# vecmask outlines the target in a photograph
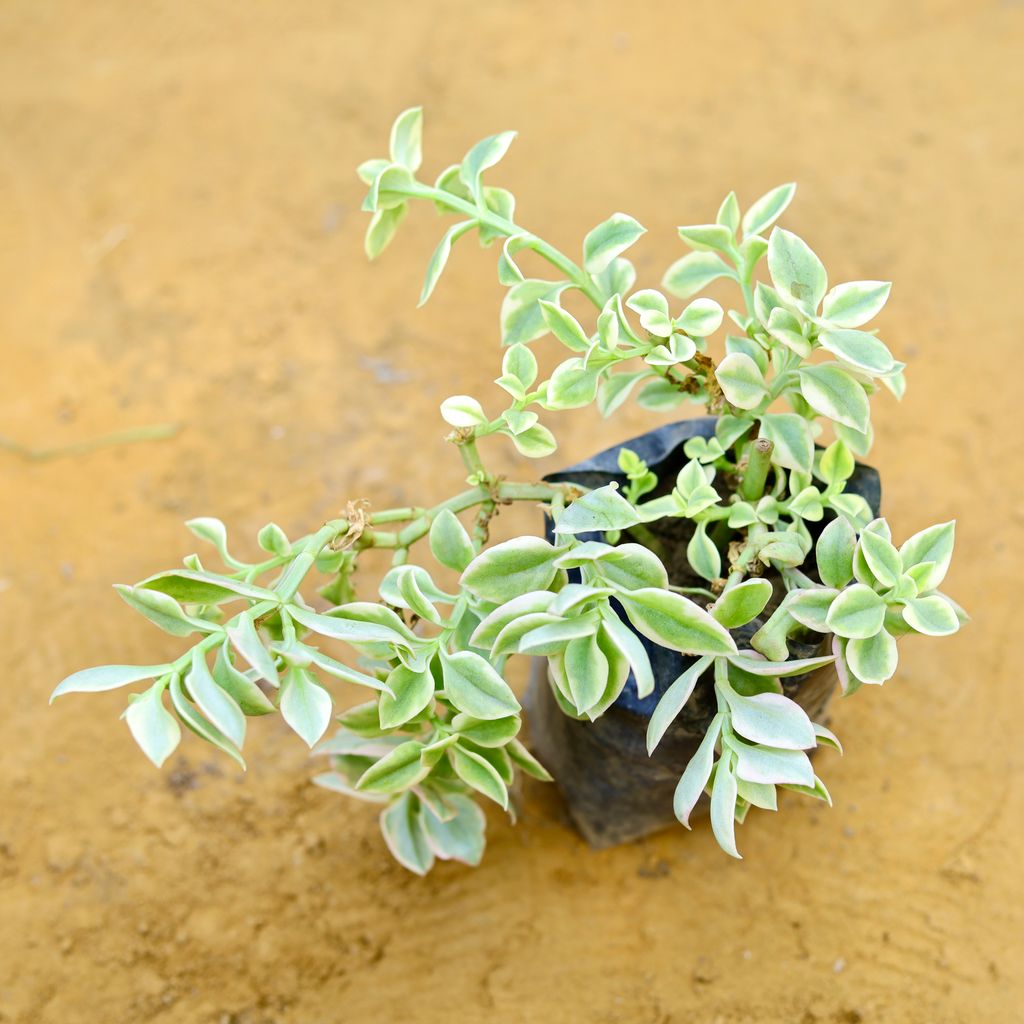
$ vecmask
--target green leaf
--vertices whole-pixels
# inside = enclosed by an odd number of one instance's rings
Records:
[[[733,232],[726,226],[717,224],[682,226],[678,228],[679,235],[693,250],[704,251],[713,250],[727,254],[731,251],[733,244]]]
[[[767,255],[769,271],[775,288],[785,300],[811,313],[816,311],[827,289],[827,274],[820,260],[805,242],[796,235],[777,226],[770,235]]]
[[[721,557],[716,546],[707,535],[707,522],[699,522],[687,547],[687,559],[692,569],[702,578],[709,581],[717,580],[721,575]]]
[[[455,395],[444,400],[440,407],[442,418],[451,425],[458,428],[469,428],[487,423],[488,419],[479,402],[470,396],[464,395]]]
[[[472,651],[462,651],[451,654],[440,651],[445,696],[458,710],[481,720],[494,720],[516,714],[522,709],[510,687],[484,658]]]
[[[276,711],[274,705],[255,682],[235,667],[230,660],[228,646],[226,642],[219,650],[213,669],[213,676],[218,686],[230,696],[247,716],[260,716]]]
[[[586,236],[583,244],[584,268],[590,273],[599,273],[605,270],[613,260],[637,241],[647,231],[635,219],[625,213],[615,213],[607,220],[590,231]]]
[[[167,594],[179,601],[192,604],[215,604],[243,597],[250,600],[279,602],[280,598],[271,590],[227,577],[201,571],[181,569],[158,573],[140,582],[137,587]]]
[[[704,338],[718,330],[722,323],[724,314],[721,305],[709,298],[697,298],[688,304],[680,315],[674,322],[675,329],[695,338]],[[689,354],[684,358],[692,358]]]
[[[817,542],[815,551],[816,563],[822,582],[828,587],[837,588],[845,587],[853,578],[853,561],[857,540],[855,531],[846,519],[838,517],[825,526]]]
[[[420,876],[425,875],[434,864],[434,855],[427,831],[423,825],[424,816],[429,815],[412,794],[406,792],[381,812],[379,822],[382,835],[391,854],[402,866]]]
[[[736,775],[745,781],[770,785],[790,784],[811,786],[814,782],[814,775],[808,755],[802,751],[755,746],[740,742],[730,744],[737,757]]]
[[[719,655],[736,653],[736,645],[727,630],[693,602],[669,591],[653,588],[645,588],[620,595],[620,600],[630,620],[638,631],[660,645],[688,654]]]
[[[389,152],[392,162],[403,165],[413,172],[418,170],[422,162],[422,107],[412,107],[399,114],[391,128]]]
[[[330,723],[332,708],[332,699],[323,687],[316,683],[307,671],[297,667],[290,670],[284,680],[280,704],[280,710],[286,723],[312,748],[323,735]]]
[[[690,828],[689,818],[709,780],[714,761],[715,746],[721,732],[724,716],[720,713],[715,716],[697,750],[687,765],[674,791],[673,808],[675,816],[685,827]]]
[[[581,358],[570,358],[559,365],[552,374],[543,404],[545,408],[556,410],[566,410],[584,407],[592,403],[596,397],[598,385],[598,371],[588,367]]]
[[[812,348],[811,343],[804,333],[802,320],[789,310],[780,306],[771,309],[765,326],[770,336],[803,359],[809,358]]]
[[[573,534],[624,529],[639,523],[641,518],[634,506],[619,493],[615,482],[588,492],[570,503],[558,520],[554,531],[560,534]]]
[[[715,375],[728,401],[733,405],[743,409],[754,409],[767,397],[767,385],[757,364],[747,355],[738,352],[734,352],[725,356],[716,369]]]
[[[742,859],[736,847],[735,838],[735,822],[737,798],[737,781],[726,760],[723,756],[719,761],[712,786],[710,814],[713,833],[721,848],[732,857]]]
[[[478,205],[482,203],[481,174],[487,169],[497,164],[505,155],[517,133],[512,130],[487,137],[470,149],[461,163],[460,177],[477,201]]]
[[[414,179],[408,168],[398,164],[389,164],[375,177],[361,207],[365,212],[375,212],[401,205],[408,199],[410,190],[415,183]]]
[[[461,577],[461,585],[479,598],[497,603],[503,603],[528,592],[546,589],[554,578],[557,570],[553,563],[557,553],[552,545],[538,537],[521,537],[484,549],[469,565]]]
[[[839,285],[830,290],[824,298],[822,309],[822,317],[838,327],[847,328],[859,327],[870,320],[880,312],[888,299],[891,289],[891,283],[878,281],[857,281]]]
[[[626,302],[626,306],[638,314],[641,326],[647,331],[656,336],[667,338],[672,334],[673,327],[669,312],[668,302],[664,295],[653,289],[644,289],[634,293]]]
[[[610,374],[600,382],[597,398],[597,406],[602,416],[609,417],[627,400],[632,389],[637,382],[650,376],[649,371],[630,372]]]
[[[501,309],[502,345],[525,344],[546,334],[550,329],[544,319],[540,300],[553,301],[568,287],[568,282],[555,282],[544,280],[526,279],[511,287],[504,298]]]
[[[407,207],[405,203],[385,209],[379,209],[373,213],[364,237],[364,250],[368,259],[374,260],[383,252],[393,239],[407,212]]]
[[[407,789],[422,780],[430,771],[430,766],[422,764],[421,755],[425,745],[418,741],[411,740],[401,744],[366,770],[356,783],[357,789],[371,793],[395,793]]]
[[[111,665],[80,670],[65,678],[54,690],[50,698],[50,704],[59,696],[72,692],[89,693],[102,692],[118,688],[135,682],[157,678],[170,670],[170,666],[166,664],[149,666]]]
[[[188,690],[199,709],[211,723],[237,747],[241,748],[244,742],[246,727],[245,717],[237,703],[231,696],[218,686],[209,669],[204,656],[197,647],[192,650],[191,669],[186,681]]]
[[[208,632],[218,628],[212,624],[191,618],[173,598],[160,592],[123,585],[115,585],[115,589],[120,597],[131,607],[166,632],[175,636],[187,636],[201,629]]]
[[[710,611],[711,616],[727,628],[737,628],[746,624],[758,616],[763,610],[772,596],[773,590],[771,582],[764,579],[748,579],[726,590],[718,599]]]
[[[631,591],[644,588],[656,588],[667,589],[669,583],[667,571],[657,555],[641,545],[633,543],[623,543],[611,548],[600,555],[593,564],[595,570],[602,580],[617,589]]]
[[[284,530],[275,523],[267,523],[258,533],[257,540],[261,549],[273,555],[286,556],[291,553],[291,545]]]
[[[841,330],[824,330],[819,333],[818,340],[822,347],[845,362],[872,375],[886,374],[893,369],[895,362],[887,347],[876,336],[863,331],[843,329]]]
[[[517,735],[521,727],[521,718],[517,715],[511,715],[500,719],[482,720],[460,712],[451,721],[450,725],[460,736],[482,747],[504,747]]]
[[[801,675],[834,663],[834,656],[830,655],[801,659],[794,659],[779,661],[772,661],[758,657],[753,652],[745,651],[729,657],[729,663],[747,674],[767,678],[777,678]]]
[[[337,615],[320,614],[292,603],[287,609],[289,615],[306,628],[320,635],[345,641],[352,644],[365,643],[381,643],[409,647],[404,634],[388,625]],[[247,657],[246,653],[240,649],[243,657]]]
[[[418,303],[419,308],[423,306],[429,299],[447,263],[453,243],[468,232],[478,222],[474,221],[465,221],[453,225],[445,232],[430,259]]]
[[[846,659],[855,676],[864,683],[880,685],[892,677],[897,667],[898,658],[896,641],[886,630],[882,629],[873,635],[851,639],[846,648]]]
[[[432,673],[427,668],[417,673],[400,664],[390,672],[387,678],[387,683],[394,696],[382,692],[379,702],[379,716],[380,724],[383,729],[393,729],[405,724],[430,705],[434,694],[434,681]]]
[[[590,339],[575,317],[555,302],[541,299],[539,304],[544,322],[547,327],[561,343],[571,350],[578,352],[586,352],[590,346]]]
[[[420,825],[432,851],[440,859],[455,860],[470,866],[477,866],[482,858],[485,845],[485,815],[473,799],[462,794],[447,792],[444,796],[444,807],[454,812],[449,818],[441,819],[425,804],[421,804]]]
[[[649,721],[646,737],[647,753],[651,755],[674,720],[688,701],[699,678],[712,661],[711,657],[701,657],[690,666],[669,686],[661,697]]]
[[[266,650],[255,627],[252,617],[248,614],[240,617],[236,627],[225,630],[232,645],[246,662],[265,680],[276,688],[281,686],[274,657]]]
[[[511,375],[519,381],[524,390],[529,388],[536,380],[538,373],[538,363],[533,353],[526,345],[517,344],[507,348],[502,361],[502,371],[504,375]]]
[[[887,588],[895,586],[903,571],[902,561],[899,552],[886,538],[874,532],[864,531],[859,542],[859,550],[874,577]]]
[[[826,618],[829,629],[838,635],[850,639],[864,639],[872,637],[881,630],[885,614],[886,606],[881,597],[865,584],[857,583],[841,591],[838,597],[833,601]]]
[[[448,755],[457,776],[474,789],[500,805],[503,809],[508,810],[508,793],[506,785],[496,769],[486,758],[475,752],[456,745],[448,749]]]
[[[433,520],[429,534],[429,544],[434,558],[441,564],[451,569],[461,572],[467,567],[474,557],[474,548],[468,533],[451,509],[443,509]]]
[[[773,463],[787,469],[810,473],[813,465],[813,442],[808,422],[801,416],[791,413],[767,413],[760,417],[760,436],[772,440],[774,447],[772,458]]]
[[[573,703],[580,714],[584,714],[598,703],[607,685],[609,673],[609,663],[598,644],[596,635],[591,634],[573,639],[566,646],[564,656],[564,669]]]
[[[851,375],[834,363],[803,367],[798,371],[802,395],[813,409],[828,418],[862,432],[868,430],[870,414],[868,400],[863,388]]]
[[[727,688],[725,694],[730,709],[732,726],[741,735],[749,741],[780,749],[799,750],[813,748],[816,744],[815,733],[811,722],[804,710],[791,699],[779,693],[766,692],[750,696],[742,696]]]
[[[549,782],[553,781],[550,774],[520,741],[513,739],[506,748],[510,758],[516,767],[541,781]]]
[[[162,697],[164,686],[157,683],[141,695],[134,696],[124,716],[133,737],[144,754],[159,768],[174,751],[180,742],[181,731],[177,721],[164,707]]]
[[[654,681],[653,670],[647,652],[639,638],[620,618],[610,606],[606,605],[601,608],[602,623],[600,636],[625,659],[634,674],[638,696],[641,700],[654,691]],[[606,652],[610,648],[605,646]]]
[[[730,191],[721,204],[716,217],[716,223],[723,225],[729,228],[732,233],[735,233],[740,223],[740,210],[737,198],[734,191]]]
[[[752,204],[742,219],[742,232],[745,237],[760,235],[777,220],[789,205],[796,191],[796,184],[788,183],[771,190]]]
[[[822,453],[818,468],[819,477],[829,486],[838,486],[845,482],[853,473],[855,469],[855,460],[847,445],[841,440],[836,440]]]
[[[553,453],[557,448],[557,443],[551,431],[546,427],[538,423],[524,431],[514,434],[512,438],[514,445],[521,454],[530,458],[543,458]]]
[[[917,579],[919,590],[924,591],[937,588],[946,576],[954,548],[955,534],[955,521],[950,521],[927,528],[911,536],[899,549],[903,565],[908,569],[923,563],[932,563],[932,568]]]
[[[701,290],[713,281],[723,277],[735,278],[735,272],[714,252],[692,252],[673,263],[666,272],[661,283],[663,288],[678,298],[686,300]]]
[[[183,690],[180,677],[176,675],[171,677],[169,690],[173,707],[184,724],[203,739],[230,756],[245,770],[245,762],[234,744],[196,710],[193,704],[187,700]]]
[[[941,595],[930,595],[910,600],[902,609],[905,622],[919,633],[932,636],[944,636],[954,634],[959,628],[959,620],[952,606]]]

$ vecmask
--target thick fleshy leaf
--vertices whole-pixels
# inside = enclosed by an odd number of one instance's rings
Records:
[[[866,431],[869,426],[870,411],[867,397],[863,388],[850,374],[834,363],[806,366],[799,370],[801,393],[811,407],[816,411],[830,419],[859,431]]]
[[[721,325],[724,317],[724,313],[721,306],[710,298],[703,297],[692,300],[674,322],[675,329],[695,338],[704,338],[714,333]],[[684,360],[692,357],[692,351],[682,356]]]
[[[718,713],[712,721],[697,750],[687,765],[674,791],[673,810],[676,817],[685,827],[690,828],[689,819],[692,812],[705,788],[710,777],[714,761],[715,746],[721,731],[724,716]]]
[[[564,670],[573,702],[579,714],[584,714],[597,703],[604,691],[608,680],[609,668],[608,661],[598,645],[596,635],[591,634],[570,640],[565,649],[564,656]]]
[[[218,652],[212,672],[218,686],[234,699],[246,716],[261,716],[276,711],[274,704],[251,678],[233,665],[230,659],[229,646],[225,643]]]
[[[654,751],[669,727],[678,715],[689,699],[700,676],[711,663],[712,659],[706,656],[697,660],[680,675],[668,688],[661,697],[649,721],[646,737],[647,749],[649,756]]]
[[[683,240],[694,249],[700,251],[714,250],[719,252],[728,253],[733,245],[733,233],[727,226],[718,224],[684,226],[678,227],[678,233]]]
[[[400,664],[390,672],[387,678],[387,683],[393,695],[383,692],[379,700],[379,716],[381,727],[385,729],[397,728],[416,716],[430,704],[434,693],[434,681],[432,673],[427,669],[417,672],[411,670]]]
[[[293,668],[284,679],[280,704],[280,711],[287,724],[312,748],[323,735],[331,721],[332,703],[330,695],[303,669]]]
[[[647,231],[635,219],[625,213],[615,213],[607,220],[589,232],[583,242],[584,266],[589,273],[599,273],[606,269],[613,260],[638,240]]]
[[[815,736],[812,724],[805,711],[796,703],[782,694],[769,692],[748,696],[742,696],[731,690],[725,690],[731,714],[731,722],[735,731],[749,741],[780,749],[799,750],[814,748]]]
[[[927,528],[911,536],[900,548],[900,553],[904,567],[908,569],[922,563],[931,563],[932,568],[916,578],[920,592],[937,588],[945,578],[953,552],[955,536],[955,521],[950,521]]]
[[[557,443],[551,431],[546,427],[539,423],[527,429],[514,434],[512,438],[514,444],[519,453],[528,458],[543,458],[553,453],[557,448]]]
[[[441,651],[441,660],[445,695],[458,710],[482,720],[494,720],[516,714],[521,710],[520,704],[509,686],[486,660],[473,651],[462,651],[451,654]]]
[[[773,678],[786,677],[808,673],[833,663],[835,657],[831,655],[800,659],[793,659],[781,661],[772,661],[761,657],[754,651],[743,651],[730,657],[729,662],[746,673],[758,676]]]
[[[561,363],[554,371],[549,381],[543,404],[544,408],[560,411],[583,407],[591,404],[596,397],[598,385],[598,371],[589,365],[581,358],[573,357]]]
[[[866,639],[875,635],[881,630],[885,614],[886,606],[882,598],[866,584],[857,583],[841,591],[839,595],[832,603],[826,618],[828,628],[840,636],[850,639]]]
[[[756,236],[761,234],[774,224],[791,202],[796,190],[795,183],[787,183],[771,190],[753,203],[742,218],[742,230],[745,237]]]
[[[476,225],[477,221],[465,221],[453,225],[445,232],[430,259],[419,299],[418,306],[423,306],[429,299],[432,294],[449,258],[453,244],[461,237]]]
[[[707,535],[707,524],[702,522],[698,524],[693,536],[687,546],[687,559],[692,569],[702,578],[708,581],[717,580],[721,575],[722,564],[720,554],[715,544]]]
[[[540,538],[527,536],[508,541],[483,550],[467,567],[461,578],[462,586],[478,597],[496,603],[503,603],[528,592],[543,590],[552,582],[557,571],[554,562],[557,552],[552,545]]]
[[[815,312],[827,290],[827,274],[820,260],[805,242],[796,235],[783,229],[776,227],[769,238],[767,254],[769,270],[774,286],[784,299],[810,312]]]
[[[497,770],[486,758],[475,752],[456,745],[449,749],[449,757],[453,768],[460,779],[507,810],[508,806],[508,794],[507,787]]]
[[[467,567],[474,557],[474,548],[468,533],[451,509],[443,509],[433,520],[429,534],[429,542],[432,554],[439,563],[451,569],[461,572]]]
[[[460,177],[479,204],[483,196],[481,178],[483,171],[497,164],[505,155],[517,133],[513,131],[507,131],[490,136],[473,146],[463,159],[460,169]]]
[[[951,635],[959,630],[959,621],[955,611],[948,601],[938,594],[911,599],[903,609],[903,616],[909,626],[918,632],[926,635],[937,636]]]
[[[760,417],[760,436],[771,440],[774,446],[772,461],[783,468],[796,470],[806,473],[811,473],[813,462],[813,441],[808,421],[801,416],[791,413],[767,413]]]
[[[123,585],[115,585],[115,589],[120,597],[130,606],[167,633],[177,636],[187,636],[201,629],[207,632],[217,628],[213,623],[204,625],[201,621],[188,616],[178,602],[168,595],[158,591]]]
[[[896,640],[884,628],[871,636],[851,639],[846,648],[846,657],[850,667],[856,676],[865,683],[881,684],[888,680],[896,671],[898,659]]]
[[[619,493],[617,485],[613,483],[590,491],[573,501],[560,516],[555,528],[556,532],[562,534],[573,534],[624,529],[639,523],[641,518],[634,506]]]
[[[442,418],[451,425],[458,428],[469,428],[487,423],[488,419],[482,407],[478,401],[470,396],[464,395],[455,395],[444,400],[440,407]]]
[[[736,645],[728,631],[705,611],[683,596],[658,588],[645,588],[620,595],[620,599],[629,619],[640,632],[655,642],[682,653],[702,655],[736,654]]]
[[[730,588],[723,593],[710,610],[710,615],[727,628],[736,628],[746,624],[760,614],[771,598],[773,590],[771,582],[764,579],[748,579]]]
[[[392,162],[403,165],[413,172],[418,170],[422,162],[422,107],[412,107],[399,114],[391,128],[389,150]]]
[[[568,287],[568,283],[534,279],[525,279],[509,289],[502,303],[500,319],[502,331],[502,345],[510,345],[520,343],[525,344],[546,334],[550,329],[544,318],[540,300],[554,300]]]
[[[725,357],[718,366],[715,372],[715,376],[729,402],[733,405],[743,409],[754,409],[767,397],[767,386],[763,376],[756,363],[749,356],[739,352],[733,352]]]
[[[862,331],[846,329],[822,330],[818,339],[822,347],[845,362],[872,375],[886,374],[893,369],[894,360],[886,345],[872,334]]]
[[[96,667],[78,671],[67,677],[55,688],[50,698],[50,703],[59,696],[72,692],[91,693],[107,691],[139,681],[154,679],[170,671],[170,665],[164,664],[151,666],[111,665]]]
[[[482,720],[460,712],[451,720],[451,727],[463,737],[482,747],[503,747],[518,734],[521,727],[521,718],[517,715],[511,715],[500,719]]]
[[[859,542],[859,551],[871,572],[878,581],[886,587],[894,587],[904,570],[899,552],[886,538],[875,532],[864,531]]]
[[[211,723],[201,715],[194,705],[186,698],[179,675],[174,675],[171,679],[169,690],[172,704],[181,721],[192,731],[211,744],[230,756],[245,770],[245,762],[235,745]]]
[[[542,299],[538,302],[544,322],[557,339],[569,349],[578,352],[586,352],[590,346],[590,339],[579,323],[573,315],[556,303]]]
[[[434,864],[434,853],[422,824],[422,815],[427,813],[411,793],[404,794],[382,811],[379,820],[382,836],[393,857],[406,869],[423,877]]]
[[[610,607],[606,606],[601,612],[603,621],[601,636],[617,649],[633,671],[636,684],[638,697],[642,699],[650,694],[654,688],[654,676],[648,655],[641,641],[631,629],[626,625]]]
[[[425,744],[411,740],[401,744],[366,770],[356,783],[357,788],[372,793],[395,793],[413,786],[429,773],[431,766],[422,764],[421,755]]]
[[[701,290],[712,281],[724,277],[735,277],[735,273],[715,252],[691,252],[671,265],[662,279],[662,287],[676,297],[682,299],[687,299]]]
[[[891,283],[878,281],[856,281],[835,286],[824,298],[822,306],[822,317],[840,328],[856,328],[866,323],[879,313],[885,304],[891,291]]]
[[[737,797],[737,780],[723,756],[719,762],[712,787],[710,811],[712,829],[716,839],[723,850],[734,858],[742,859],[736,847],[735,836],[735,824]]]
[[[257,601],[279,601],[279,597],[274,592],[252,584],[207,572],[180,569],[159,573],[140,582],[137,587],[167,594],[180,602],[200,604],[214,604],[242,597]]]
[[[333,615],[317,613],[297,605],[288,605],[288,613],[294,620],[317,634],[355,644],[362,643],[381,643],[408,646],[406,636],[397,630],[380,623]]]
[[[208,666],[204,656],[197,648],[193,648],[191,670],[186,681],[188,690],[199,709],[219,731],[223,733],[236,746],[241,748],[244,741],[246,729],[245,717],[237,703],[229,694],[218,686]]]
[[[159,768],[177,747],[181,737],[181,731],[177,721],[165,708],[162,701],[163,685],[156,685],[131,701],[124,716],[133,737],[144,754]]]
[[[276,666],[275,658],[265,648],[251,616],[247,614],[240,617],[236,626],[227,630],[227,634],[232,645],[245,661],[265,680],[276,688],[280,686],[280,681]]]
[[[453,793],[444,795],[444,806],[455,813],[445,819],[438,818],[425,804],[421,804],[420,821],[423,833],[435,855],[440,859],[453,860],[472,866],[479,865],[484,852],[486,819],[484,813],[473,799],[462,794]]]
[[[736,775],[746,781],[765,784],[791,784],[812,786],[814,782],[814,775],[809,758],[803,751],[772,748],[763,746],[754,746],[743,743],[735,743],[733,747],[737,756]]]

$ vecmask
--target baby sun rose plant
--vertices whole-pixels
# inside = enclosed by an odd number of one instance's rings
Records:
[[[698,688],[713,702],[699,748],[679,769],[673,812],[685,826],[703,793],[709,793],[713,833],[725,852],[738,857],[734,828],[752,806],[775,810],[778,787],[830,800],[807,755],[819,744],[839,745],[833,734],[785,694],[783,681],[833,664],[845,694],[890,680],[897,668],[897,639],[907,634],[950,635],[966,618],[939,588],[952,558],[954,522],[927,527],[897,546],[889,528],[847,484],[872,442],[869,400],[881,385],[900,398],[905,369],[867,324],[885,305],[890,284],[871,280],[829,286],[824,265],[803,240],[775,224],[794,196],[793,184],[776,187],[744,211],[730,192],[712,222],[678,228],[690,251],[666,270],[661,289],[635,287],[635,268],[623,255],[646,231],[633,217],[618,212],[586,234],[578,262],[517,224],[513,194],[483,181],[514,141],[510,131],[483,140],[429,184],[421,179],[421,111],[402,112],[391,130],[389,156],[364,162],[367,255],[375,259],[389,244],[412,204],[454,216],[429,262],[419,301],[430,299],[455,242],[474,231],[484,247],[498,243],[503,359],[488,406],[465,394],[446,398],[440,409],[467,470],[466,489],[432,506],[373,510],[361,501],[297,541],[272,522],[256,538],[265,556],[249,562],[231,551],[225,526],[214,517],[191,520],[187,527],[214,550],[224,568],[214,570],[193,553],[182,566],[115,589],[132,608],[191,647],[170,663],[89,668],[64,679],[53,696],[146,684],[129,697],[124,719],[142,751],[159,767],[179,745],[182,724],[240,764],[249,718],[276,713],[331,766],[314,780],[323,787],[378,804],[384,841],[402,866],[423,874],[440,858],[478,864],[485,844],[481,796],[508,810],[517,771],[546,781],[551,776],[519,739],[522,707],[504,677],[514,655],[546,656],[553,697],[566,716],[593,723],[629,689],[638,700],[661,693],[647,726],[646,749],[653,752]],[[712,433],[686,441],[683,468],[665,481],[627,447],[618,454],[623,486],[510,481],[489,471],[478,449],[484,438],[510,441],[525,459],[547,456],[557,448],[546,414],[591,405],[611,416],[633,393],[641,406],[662,414],[695,402],[717,417]],[[523,501],[544,505],[553,529],[489,546],[488,525],[498,506]],[[357,598],[354,579],[362,551],[389,548],[395,555],[374,600]],[[675,519],[685,537],[685,572],[669,571],[660,529]],[[728,312],[697,292],[720,278],[737,284],[742,308]],[[543,380],[531,344],[550,335],[568,354]],[[331,688],[341,682],[365,689],[368,699],[335,717]],[[650,653],[666,650],[684,656],[678,679],[656,680]],[[549,265],[548,277],[526,276],[516,258],[528,251]],[[428,559],[460,574],[452,593],[435,583]],[[574,292],[594,308],[583,323],[562,303]],[[346,660],[320,646],[338,640],[358,657]],[[794,659],[790,646],[810,641],[818,653]],[[322,603],[309,595],[314,573]]]

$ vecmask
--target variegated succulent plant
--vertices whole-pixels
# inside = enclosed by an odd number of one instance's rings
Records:
[[[743,211],[730,192],[713,222],[678,228],[690,251],[667,269],[660,289],[635,288],[636,273],[624,254],[646,231],[635,219],[619,212],[586,234],[578,262],[517,224],[513,194],[483,181],[514,141],[510,131],[483,140],[430,184],[420,179],[422,112],[411,108],[395,120],[388,156],[363,163],[368,256],[381,254],[413,204],[455,217],[430,260],[419,302],[431,297],[455,242],[474,231],[483,246],[498,243],[498,278],[508,289],[499,316],[503,354],[495,391],[484,400],[457,394],[440,405],[467,473],[466,490],[430,506],[374,510],[361,503],[297,541],[271,523],[257,537],[265,556],[250,562],[229,550],[226,527],[210,517],[186,524],[224,563],[215,571],[191,554],[182,566],[116,589],[125,601],[165,631],[192,641],[172,663],[91,668],[65,678],[53,696],[146,683],[129,701],[124,717],[141,750],[159,767],[178,746],[182,724],[241,763],[248,718],[277,712],[330,766],[314,780],[324,787],[381,805],[380,825],[391,852],[407,869],[424,874],[439,857],[477,864],[485,846],[481,796],[507,809],[515,773],[550,777],[519,739],[522,706],[505,678],[510,657],[546,655],[556,701],[568,716],[596,720],[631,681],[641,697],[655,686],[650,661],[639,637],[695,658],[664,693],[650,722],[648,748],[654,750],[704,674],[712,672],[718,711],[676,789],[675,814],[685,825],[701,793],[710,792],[713,834],[736,857],[735,827],[751,806],[775,810],[778,787],[830,799],[807,755],[816,745],[838,741],[783,693],[778,679],[835,662],[845,692],[890,680],[897,668],[896,640],[907,633],[947,636],[966,616],[940,589],[954,549],[954,523],[930,526],[896,547],[887,524],[845,486],[872,442],[869,401],[880,385],[901,397],[904,367],[866,324],[884,307],[891,286],[878,280],[829,285],[824,265],[803,240],[775,224],[794,197],[794,185],[776,187]],[[674,481],[662,481],[629,449],[622,452],[623,488],[506,480],[489,471],[478,450],[484,438],[504,438],[526,458],[546,457],[557,449],[549,414],[591,405],[609,416],[631,397],[658,415],[697,403],[718,416],[714,437],[687,441],[687,463]],[[499,504],[541,502],[554,522],[553,542],[531,535],[490,546],[487,525]],[[647,526],[670,517],[693,524],[686,551],[692,585],[673,584]],[[363,550],[389,548],[395,557],[372,599],[357,596],[355,573]],[[548,379],[541,379],[531,344],[549,336],[569,353]],[[813,659],[790,657],[792,637],[833,634],[833,652]],[[739,308],[726,313],[700,290],[722,278],[738,286]],[[369,699],[335,716],[331,690],[340,682],[364,688]],[[775,602],[775,608],[744,650],[733,635]],[[516,261],[527,251],[550,267],[546,278],[527,276]],[[433,578],[429,560],[459,574],[457,586],[445,591]],[[321,649],[323,641],[339,641],[358,657],[346,661]],[[573,301],[593,308],[582,321],[569,310]],[[320,576],[319,611],[310,593],[312,576]]]

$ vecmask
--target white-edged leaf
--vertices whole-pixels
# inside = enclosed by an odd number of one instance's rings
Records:
[[[679,676],[664,692],[650,718],[646,735],[647,753],[652,754],[667,730],[689,699],[700,676],[711,663],[712,659],[706,656],[698,659]]]
[[[144,693],[135,697],[128,706],[124,716],[135,742],[155,766],[159,769],[180,743],[181,731],[178,722],[165,708],[162,701],[163,685],[155,685]]]
[[[868,400],[863,388],[850,374],[834,363],[804,366],[798,371],[802,395],[813,409],[828,418],[862,432],[868,430],[870,413]]]
[[[796,190],[796,183],[787,183],[772,189],[753,203],[742,218],[742,230],[744,237],[760,235],[777,220],[789,205]]]
[[[453,243],[477,224],[475,221],[465,221],[453,225],[445,232],[432,255],[428,265],[418,304],[421,307],[428,301],[447,263]]]
[[[517,714],[521,707],[512,690],[488,661],[473,651],[461,651],[450,654],[440,651],[445,696],[458,710],[482,720],[492,720]]]
[[[687,765],[674,791],[673,810],[676,817],[686,828],[690,828],[689,818],[706,786],[714,763],[715,746],[721,731],[724,716],[720,713],[714,717],[697,750]]]
[[[784,299],[812,313],[816,311],[827,290],[827,274],[819,258],[801,238],[793,233],[777,227],[771,232],[767,253],[769,271],[775,288]]]
[[[427,812],[418,807],[418,802],[412,794],[406,792],[381,812],[379,822],[384,841],[395,860],[409,871],[423,877],[434,864],[434,855],[421,821],[421,815]]]
[[[462,586],[478,597],[496,603],[503,603],[528,592],[543,590],[553,581],[557,570],[554,565],[557,550],[542,538],[526,536],[504,542],[486,549],[476,556],[463,573],[461,579]]]
[[[812,748],[816,745],[813,726],[805,711],[791,699],[779,693],[766,692],[745,697],[728,688],[725,692],[731,715],[731,720],[734,730],[749,741],[781,749],[800,750]]]
[[[742,859],[736,847],[735,836],[737,794],[737,781],[724,756],[719,762],[712,786],[710,809],[710,816],[713,832],[718,843],[725,852],[734,858]]]
[[[574,534],[624,529],[639,523],[641,518],[634,506],[619,493],[616,484],[612,483],[588,492],[575,500],[565,509],[558,520],[555,529],[558,534]]]
[[[243,746],[246,729],[245,717],[237,703],[230,695],[218,686],[208,666],[203,653],[197,647],[192,650],[191,669],[186,681],[187,688],[194,701],[206,718],[238,748]]]
[[[584,268],[590,273],[599,273],[605,270],[613,260],[638,240],[647,231],[634,218],[626,214],[620,212],[614,214],[607,220],[590,231],[586,236],[583,244]]]
[[[831,289],[824,298],[822,309],[822,317],[838,327],[845,328],[856,328],[866,323],[879,313],[888,299],[891,289],[891,283],[878,281],[856,281],[838,285]]]
[[[487,423],[488,419],[481,405],[476,399],[466,395],[455,395],[444,400],[440,407],[442,418],[451,425],[458,428],[468,428]]]
[[[50,703],[59,696],[72,692],[91,693],[107,691],[139,681],[153,679],[165,674],[170,670],[170,666],[166,664],[150,666],[116,665],[101,666],[78,671],[65,678],[54,690],[50,698]]]
[[[292,668],[284,678],[280,704],[280,710],[286,723],[312,748],[323,735],[330,723],[332,708],[331,697],[324,688],[314,681],[308,672],[300,668]]]
[[[662,280],[662,287],[679,299],[688,299],[714,280],[724,277],[735,277],[735,273],[715,252],[690,252],[669,267]]]
[[[737,650],[733,639],[726,629],[696,604],[681,595],[655,588],[645,588],[620,595],[620,600],[627,615],[637,630],[658,644],[683,653],[702,655],[720,655],[735,654]]]
[[[411,107],[399,114],[391,128],[389,150],[392,162],[401,164],[413,172],[418,170],[422,162],[422,107]]]

